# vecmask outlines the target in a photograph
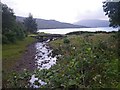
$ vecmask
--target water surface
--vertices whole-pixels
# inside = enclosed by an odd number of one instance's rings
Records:
[[[51,40],[46,40],[48,41],[41,42],[37,42],[35,45],[36,51],[35,60],[35,64],[37,67],[37,69],[42,70],[43,69],[47,69],[52,68],[50,67],[56,64],[57,57],[61,56],[59,55],[53,56],[52,53],[53,55],[52,51],[54,51],[48,46],[48,42]],[[39,88],[40,86],[34,84],[35,81],[38,81],[40,85],[46,85],[47,83],[41,80],[34,76],[36,75],[34,73],[31,77],[30,82],[31,85],[30,86],[34,88]]]
[[[65,34],[70,32],[79,31],[104,31],[108,32],[113,31],[118,31],[118,28],[106,27],[100,27],[98,28],[73,28],[59,29],[44,29],[37,31],[39,32],[43,32],[53,34]]]

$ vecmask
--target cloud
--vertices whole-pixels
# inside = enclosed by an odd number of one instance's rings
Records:
[[[102,1],[104,0],[3,0],[2,2],[6,3],[9,7],[13,8],[16,15],[21,16],[28,16],[29,13],[32,13],[35,18],[52,19],[59,20],[59,21],[72,23],[79,20],[79,19],[92,18],[105,18],[105,16],[104,16],[102,11],[98,9],[101,8],[102,8]]]
[[[87,10],[83,12],[79,12],[75,19],[77,21],[87,19],[97,19],[104,20],[108,20],[108,19],[107,15],[106,17],[104,12],[102,7],[103,6],[99,7],[95,10]]]

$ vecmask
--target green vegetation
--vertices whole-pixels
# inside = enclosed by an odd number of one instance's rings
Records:
[[[104,2],[103,3],[103,9],[105,13],[105,16],[106,14],[109,18],[110,25],[108,26],[116,27],[120,27],[120,1],[116,2],[110,1],[112,2],[108,2],[107,0]],[[117,43],[117,48],[118,58],[120,58],[120,30],[119,28],[118,33],[116,37],[117,37],[118,45]],[[120,61],[119,60],[118,65],[118,69],[120,73],[120,63],[119,65]],[[120,84],[119,87],[120,89]]]
[[[103,9],[105,13],[105,15],[108,15],[110,23],[110,26],[117,27],[119,27],[120,25],[120,1],[116,2],[112,1],[109,1],[107,0],[103,2]]]
[[[64,39],[50,42],[50,44],[54,49],[55,53],[58,52],[57,54],[61,54],[62,56],[57,60],[57,64],[50,69],[48,70],[43,70],[39,72],[37,72],[37,76],[43,80],[44,81],[48,83],[45,87],[44,85],[43,87],[56,88],[71,88],[71,87],[75,89],[76,88],[115,88],[119,87],[120,84],[118,79],[119,77],[118,64],[117,47],[117,43],[116,38],[112,37],[114,34],[96,34],[93,36],[87,36],[89,37],[83,36],[68,36],[67,39],[71,41],[70,42],[69,44],[63,43],[64,41]]]
[[[36,33],[37,29],[37,24],[35,18],[34,20],[32,14],[29,14],[29,17],[25,19],[24,20],[24,24],[27,30],[27,32],[32,33]]]
[[[17,41],[16,43],[12,44],[6,44],[2,46],[2,50],[3,52],[2,56],[4,57],[2,57],[4,61],[5,58],[5,60],[10,59],[16,59],[19,55],[20,57],[21,53],[25,50],[27,45],[31,44],[35,39],[31,37],[26,37],[25,39],[21,41]]]
[[[6,69],[8,69],[12,66],[10,65],[14,65],[16,61],[23,53],[26,49],[26,47],[30,44],[35,41],[35,39],[31,37],[27,37],[22,41],[17,41],[16,43],[12,44],[6,44],[2,46],[2,53],[3,67],[4,71]]]
[[[67,44],[71,43],[70,42],[70,40],[66,38],[65,38],[63,42]]]
[[[23,23],[21,22],[16,21],[16,17],[13,12],[13,10],[6,5],[1,3],[2,5],[2,12],[3,10],[2,15],[2,44],[14,43],[19,40],[23,40],[27,35],[28,34],[32,33],[36,33],[37,29],[37,25],[35,19],[34,20],[32,15],[29,15],[29,17],[25,19]]]
[[[10,73],[7,77],[9,77],[9,79],[7,79],[7,83],[6,83],[4,88],[16,88],[14,89],[21,88],[28,88],[29,86],[28,81],[30,78],[32,74],[30,73],[25,69],[24,68],[23,72],[19,73],[14,72]]]
[[[12,70],[11,70],[12,68],[19,59],[21,55],[25,52],[27,46],[35,41],[35,39],[31,37],[30,36],[36,35],[34,34],[30,34],[37,31],[37,26],[36,22],[31,15],[30,22],[28,21],[32,26],[28,28],[27,29],[26,23],[27,19],[30,20],[27,18],[26,18],[24,23],[16,21],[16,16],[14,14],[12,9],[10,8],[5,4],[0,3],[2,7],[2,64],[3,68],[2,66],[3,74],[3,83],[5,84],[7,80],[9,75],[10,75]],[[32,29],[32,33],[31,31]],[[28,38],[27,36],[28,34]]]
[[[119,61],[118,60],[117,47],[118,43],[117,40],[118,38],[115,33],[105,34],[101,34],[103,33],[99,34],[94,34],[91,36],[90,34],[90,36],[86,34],[80,35],[69,35],[66,37],[62,39],[58,39],[49,43],[49,44],[54,50],[54,54],[56,55],[61,54],[62,56],[58,58],[57,63],[57,64],[53,66],[48,70],[44,70],[46,69],[39,71],[40,70],[35,70],[35,75],[40,79],[48,83],[44,86],[41,86],[41,88],[52,88],[56,89],[71,88],[75,89],[84,88],[118,88],[120,87],[119,76],[118,65]],[[26,82],[26,79],[23,74],[18,74],[20,75],[15,74],[9,79],[10,81],[9,86],[16,87],[17,84],[17,88],[19,87],[30,87],[23,84],[20,86],[20,82],[24,82],[24,79]],[[29,78],[31,74],[27,72],[26,77]],[[38,85],[39,85],[38,81],[36,79],[35,84]],[[14,76],[16,76],[16,79],[14,79]],[[23,78],[22,80],[21,77],[23,77]],[[16,86],[15,84],[16,82]]]
[[[14,11],[7,6],[8,5],[2,4],[2,12],[3,10],[2,15],[2,43],[4,44],[13,43],[17,41],[18,40],[23,40],[21,39],[25,38],[26,34],[25,28],[23,24],[19,22],[16,22],[16,17],[13,12]]]
[[[11,74],[12,70],[11,69],[14,65],[17,61],[18,63],[18,58],[20,58],[20,57],[25,51],[27,46],[35,41],[35,39],[31,37],[26,37],[25,39],[21,41],[17,41],[16,43],[12,44],[6,44],[2,46],[2,63],[3,69],[2,67],[3,73],[3,81],[5,81],[7,80],[9,75]],[[6,82],[2,82],[4,83]]]
[[[60,55],[62,56],[57,59],[57,64],[53,66],[49,70],[43,69],[45,70],[35,70],[34,75],[35,73],[35,76],[44,81],[48,84],[44,86],[41,86],[41,88],[48,88],[59,89],[70,88],[74,89],[85,88],[120,88],[120,83],[119,74],[120,76],[119,67],[120,69],[119,61],[120,51],[119,47],[120,47],[119,43],[120,37],[120,31],[119,29],[118,33],[109,33],[99,32],[95,33],[83,32],[76,32],[67,34],[67,37],[66,37],[62,39],[58,39],[51,42],[49,44],[53,49],[54,50],[53,54],[56,55]],[[12,66],[22,54],[26,49],[26,46],[33,42],[35,40],[34,39],[30,37],[24,38],[26,37],[26,33],[35,33],[37,24],[36,26],[35,20],[32,17],[32,15],[29,15],[29,17],[25,19],[23,24],[15,21],[15,16],[12,10],[5,5],[3,3],[2,7],[3,13],[3,43],[9,45],[3,45],[3,74],[7,76],[3,76],[3,82],[5,79],[7,83],[6,87],[9,88],[18,88],[25,87],[25,88],[29,87],[28,82],[32,73],[27,72],[26,70],[22,73],[13,73],[9,75],[9,80],[8,78],[8,74]],[[120,26],[119,13],[119,2],[117,3],[105,2],[103,8],[104,6],[104,10],[109,17],[110,19],[111,26],[116,27]],[[36,80],[34,84],[39,85],[38,80]],[[30,35],[28,36],[37,36],[34,34]],[[18,40],[23,40],[21,41],[16,41]],[[33,26],[30,24],[33,23]],[[24,24],[25,24],[26,27],[24,27]]]

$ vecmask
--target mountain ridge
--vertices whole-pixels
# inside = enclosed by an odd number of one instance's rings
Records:
[[[77,22],[73,23],[76,25],[83,25],[89,27],[94,27],[92,28],[99,27],[109,27],[109,23],[110,24],[108,20],[104,20],[94,19],[90,19],[86,20],[81,20]]]
[[[62,22],[54,20],[48,20],[37,18],[35,18],[38,26],[38,29],[55,29],[68,28],[88,28],[86,26],[76,25],[69,23]],[[23,22],[23,21],[26,17],[17,16],[16,19],[18,21]]]

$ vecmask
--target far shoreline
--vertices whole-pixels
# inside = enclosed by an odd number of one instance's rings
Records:
[[[42,32],[52,34],[66,34],[71,32],[82,31],[94,32],[99,31],[104,31],[109,32],[114,31],[118,31],[118,28],[106,27],[98,27],[96,28],[69,28],[55,29],[40,29],[36,32],[41,33]]]

